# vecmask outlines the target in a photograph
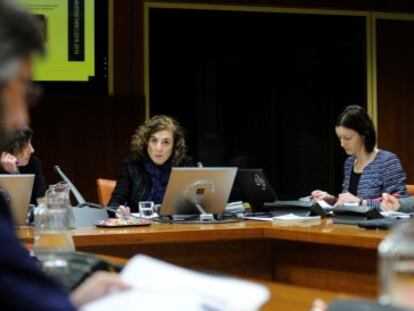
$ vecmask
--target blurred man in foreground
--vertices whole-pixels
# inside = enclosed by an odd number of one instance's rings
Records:
[[[68,296],[60,287],[45,276],[29,255],[15,235],[14,228],[10,217],[9,204],[6,196],[0,194],[0,300],[5,310],[74,310],[86,303],[102,296],[111,290],[128,288],[117,275],[103,272],[93,275]],[[43,38],[34,18],[26,12],[5,0],[0,0],[0,152],[12,138],[16,130],[28,124],[28,103],[33,97],[33,87],[31,83],[32,57],[35,53],[43,53]]]

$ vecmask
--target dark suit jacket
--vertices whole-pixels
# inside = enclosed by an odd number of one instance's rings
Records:
[[[138,202],[147,200],[147,199],[151,191],[152,182],[150,177],[146,170],[143,160],[140,160],[130,157],[123,161],[118,177],[116,186],[113,192],[108,205],[116,208],[120,205],[123,205],[127,202],[132,212],[138,212]],[[189,167],[194,166],[191,157],[186,157],[179,166],[182,167]]]
[[[20,173],[23,174],[35,174],[35,178],[33,188],[31,199],[30,203],[33,204],[37,205],[37,201],[36,201],[39,197],[43,197],[45,194],[46,189],[46,185],[45,178],[43,173],[42,166],[40,159],[35,155],[32,155],[28,164],[28,165],[19,168]]]
[[[15,230],[10,217],[7,199],[0,192],[0,303],[2,310],[22,310],[41,311],[45,310],[68,311],[74,311],[75,309],[68,299],[67,295],[60,287],[45,276],[35,261],[22,246],[20,242],[15,235]]]

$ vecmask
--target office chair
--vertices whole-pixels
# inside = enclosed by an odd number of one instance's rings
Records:
[[[106,206],[108,204],[111,197],[113,191],[116,185],[116,181],[114,180],[104,179],[101,178],[97,179],[97,191],[99,204]]]
[[[407,186],[407,191],[409,196],[414,196],[414,185],[408,185],[407,183],[406,188]]]

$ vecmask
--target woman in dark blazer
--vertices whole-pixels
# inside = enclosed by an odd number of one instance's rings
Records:
[[[122,164],[114,191],[108,205],[123,211],[138,212],[138,203],[141,201],[152,201],[156,204],[162,203],[171,171],[173,166],[184,167],[193,166],[192,160],[186,155],[187,151],[187,147],[184,136],[184,131],[177,121],[171,117],[163,115],[159,115],[151,118],[138,128],[132,137],[131,144],[131,155]]]

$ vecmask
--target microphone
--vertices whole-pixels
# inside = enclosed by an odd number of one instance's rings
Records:
[[[68,184],[70,189],[78,203],[78,207],[81,207],[87,205],[86,201],[77,189],[70,180],[62,171],[57,164],[54,167],[54,171]]]

